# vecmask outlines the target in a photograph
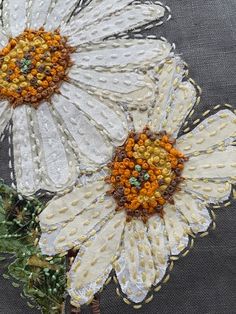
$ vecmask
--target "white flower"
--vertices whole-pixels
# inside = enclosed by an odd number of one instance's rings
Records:
[[[179,57],[172,57],[161,63],[155,70],[157,88],[156,105],[143,113],[132,112],[133,123],[129,124],[131,133],[126,133],[127,140],[125,146],[117,150],[115,156],[110,156],[112,171],[107,168],[90,177],[82,176],[80,184],[67,194],[51,201],[40,215],[42,233],[40,244],[43,253],[49,255],[66,252],[71,249],[79,250],[68,275],[68,291],[74,305],[78,306],[90,301],[95,293],[103,287],[112,269],[114,269],[122,291],[131,302],[138,303],[144,300],[150,290],[161,282],[168,270],[170,260],[185,251],[190,242],[190,236],[200,232],[204,234],[213,221],[207,204],[224,202],[230,196],[232,183],[236,181],[236,148],[232,145],[236,135],[236,118],[229,105],[217,111],[218,105],[213,113],[209,115],[210,110],[202,114],[204,120],[193,120],[192,132],[186,118],[192,116],[194,105],[199,102],[199,90],[186,75],[186,69]],[[129,180],[124,181],[128,188],[127,192],[122,184],[118,185],[114,182],[121,182],[122,171],[129,169],[122,164],[127,156],[122,155],[124,151],[129,152],[128,144],[133,147],[130,169],[140,172],[138,176],[132,172],[133,178],[127,173]],[[147,188],[150,195],[140,199],[141,191],[146,183],[158,182],[154,192]],[[134,188],[138,197],[139,206],[132,205],[128,198]],[[147,173],[145,169],[150,166],[157,174],[161,172],[163,176],[151,182],[151,172]],[[175,167],[175,155],[178,156],[178,164],[183,165],[181,176],[184,180],[179,177]],[[176,143],[163,133],[155,133],[164,129],[176,139]],[[154,212],[152,206],[156,202],[163,202],[163,198],[165,203]],[[143,175],[138,164],[138,158],[142,158],[148,166],[142,163]],[[168,167],[172,159],[173,165],[170,171]],[[146,126],[150,127],[148,131],[142,131]],[[140,137],[146,132],[148,138]],[[114,176],[119,176],[111,179],[110,170]],[[109,174],[110,180],[103,180]],[[121,167],[116,169],[115,162]],[[119,173],[114,173],[118,169],[122,169]],[[185,132],[180,132],[183,125]],[[137,209],[132,213],[132,206]],[[117,119],[114,126],[120,123]],[[120,197],[126,197],[125,202]],[[162,190],[163,182],[166,186]],[[136,145],[132,144],[133,138]]]
[[[58,191],[73,184],[82,171],[96,169],[107,162],[110,157],[112,145],[120,145],[125,138],[127,131],[126,117],[124,111],[115,104],[120,103],[143,111],[142,102],[153,103],[155,94],[155,82],[145,71],[154,64],[166,58],[170,53],[171,45],[162,40],[152,39],[128,39],[127,32],[147,24],[152,26],[161,24],[166,8],[159,3],[147,2],[143,3],[131,0],[93,0],[80,10],[77,16],[70,18],[78,2],[77,0],[60,0],[56,1],[48,0],[39,1],[17,0],[5,0],[2,8],[3,25],[0,29],[0,54],[2,58],[0,77],[0,136],[8,126],[13,135],[14,171],[18,191],[24,194],[31,194],[40,189]],[[13,127],[8,123],[12,119]],[[120,35],[117,40],[113,35]],[[60,56],[54,54],[56,50]]]

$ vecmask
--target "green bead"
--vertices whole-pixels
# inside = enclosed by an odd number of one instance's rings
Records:
[[[143,169],[142,168],[140,165],[135,165],[135,170],[139,172]]]
[[[149,178],[150,177],[148,173],[145,173],[143,177],[144,177],[144,180],[148,180]]]
[[[140,185],[140,182],[138,181],[137,181],[133,184],[137,187],[141,186]]]
[[[133,185],[136,183],[137,179],[135,177],[131,177],[129,180],[130,184]]]

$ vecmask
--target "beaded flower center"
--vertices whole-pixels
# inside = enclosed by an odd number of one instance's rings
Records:
[[[124,145],[116,149],[113,159],[109,166],[111,174],[105,180],[112,185],[112,189],[108,193],[112,195],[115,199],[117,204],[117,210],[125,209],[127,214],[127,220],[129,221],[134,217],[141,218],[145,223],[150,215],[156,214],[163,215],[163,207],[168,202],[173,204],[173,195],[182,179],[181,174],[184,167],[184,163],[187,159],[183,154],[174,147],[175,142],[164,132],[155,133],[146,128],[142,133],[130,133]]]
[[[8,99],[12,106],[16,107],[23,104],[28,104],[36,108],[38,107],[40,102],[45,99],[49,99],[53,93],[57,91],[62,80],[66,78],[67,69],[71,64],[70,55],[74,48],[67,45],[67,38],[60,35],[59,31],[47,32],[41,27],[39,30],[33,30],[27,29],[17,37],[10,39],[6,47],[0,50],[0,99]]]

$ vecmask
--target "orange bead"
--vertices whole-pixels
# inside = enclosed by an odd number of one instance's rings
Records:
[[[131,172],[129,171],[131,170],[127,169],[124,171],[124,176],[126,177],[130,177]]]
[[[132,151],[128,151],[127,154],[128,157],[131,158],[133,157],[133,152]]]
[[[132,169],[136,166],[135,165],[134,162],[129,162],[129,168]]]
[[[132,175],[135,177],[138,177],[139,176],[139,172],[137,171],[132,171]]]
[[[147,139],[147,135],[143,133],[140,135],[140,139],[143,141],[145,141]]]
[[[125,188],[124,190],[124,194],[127,195],[130,193],[130,189],[129,188]]]
[[[139,159],[141,158],[137,159],[137,164],[142,165],[143,163],[143,159]]]
[[[172,149],[172,145],[168,143],[166,145],[165,143],[165,148],[168,152],[169,151]]]
[[[162,138],[162,141],[167,143],[169,140],[168,136],[166,135],[165,134]]]
[[[160,205],[164,205],[165,203],[165,199],[161,197],[157,199],[157,200]]]
[[[112,175],[110,179],[111,183],[115,183],[116,181],[115,177],[113,176]]]

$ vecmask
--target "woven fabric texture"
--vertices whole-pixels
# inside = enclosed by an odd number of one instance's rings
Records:
[[[168,41],[176,43],[176,52],[189,64],[190,76],[204,89],[201,102],[192,118],[196,119],[198,115],[217,104],[229,103],[236,107],[236,0],[169,0],[164,2],[172,9],[172,20],[157,29],[147,32],[167,37]],[[154,313],[167,314],[171,313],[180,314],[190,313],[203,314],[230,314],[236,313],[236,226],[235,209],[236,203],[234,200],[231,206],[216,210],[216,220],[217,226],[215,231],[211,231],[208,237],[196,241],[194,247],[188,256],[176,262],[169,282],[159,292],[154,294],[154,298],[151,303],[143,306],[138,312],[139,314]],[[35,314],[40,312],[28,307],[25,299],[20,298],[20,290],[13,287],[10,281],[2,278],[0,288],[0,314]],[[101,314],[131,314],[137,312],[124,303],[116,294],[115,286],[112,282],[106,287],[101,295]],[[6,139],[0,149],[0,177],[4,178],[6,183],[9,183],[8,151],[8,143]],[[90,313],[90,308],[84,308],[81,313]]]

